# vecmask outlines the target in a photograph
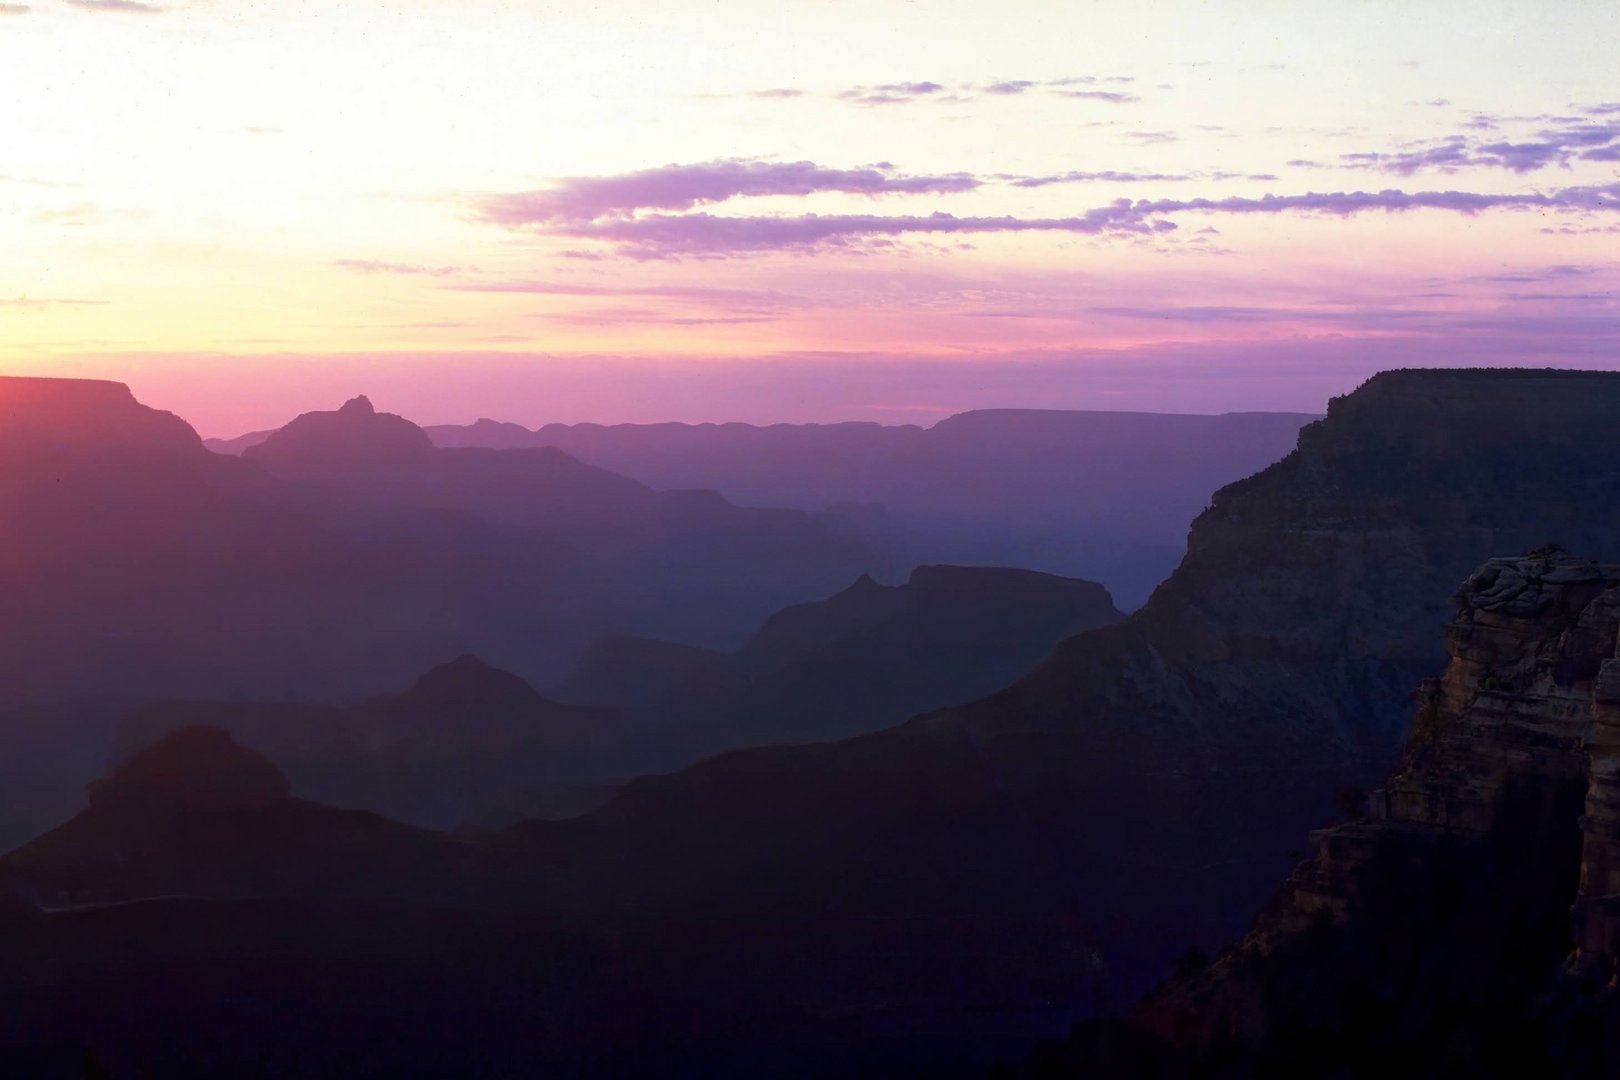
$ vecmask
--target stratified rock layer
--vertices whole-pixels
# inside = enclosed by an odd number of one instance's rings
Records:
[[[1151,997],[1138,1014],[1139,1027],[1153,1033],[1171,1075],[1199,1071],[1217,1060],[1243,1063],[1234,1074],[1359,1075],[1388,1059],[1426,1070],[1480,1069],[1483,1075],[1602,1075],[1620,1062],[1605,1056],[1603,1031],[1614,1027],[1613,977],[1620,946],[1620,600],[1620,564],[1600,564],[1548,548],[1523,557],[1490,559],[1458,590],[1448,636],[1451,659],[1443,675],[1420,684],[1414,727],[1399,768],[1353,821],[1313,833],[1315,856],[1298,866],[1239,947],[1203,971],[1184,975]],[[1095,1043],[1069,1061],[1078,1070],[1103,1068]]]

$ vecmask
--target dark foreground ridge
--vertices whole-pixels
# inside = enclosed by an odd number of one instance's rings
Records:
[[[1,863],[2,1017],[18,1017],[0,1047],[59,1037],[135,1071],[209,1076],[173,1049],[202,1047],[214,1075],[275,1045],[292,1075],[413,1065],[421,1076],[475,1065],[491,1075],[891,1075],[1011,1062],[1106,1005],[1124,1006],[1189,946],[1237,940],[1309,830],[1339,817],[1338,792],[1387,777],[1411,724],[1411,688],[1443,669],[1447,597],[1488,557],[1559,541],[1578,551],[1620,551],[1620,375],[1404,372],[1377,377],[1303,432],[1294,455],[1221,493],[1195,524],[1184,563],[1136,616],[1071,638],[1037,669],[998,694],[856,739],[728,753],[676,773],[636,780],[603,809],[568,822],[529,822],[492,836],[454,838],[292,800],[255,808],[145,815],[136,846],[100,806]],[[1511,803],[1500,863],[1399,858],[1381,904],[1419,916],[1417,937],[1350,943],[1343,956],[1409,955],[1459,911],[1458,893],[1506,903],[1458,918],[1469,951],[1446,955],[1481,986],[1497,985],[1480,941],[1505,941],[1513,970],[1556,971],[1572,941],[1548,938],[1543,914],[1571,902],[1581,847],[1535,823],[1574,820],[1584,768],[1538,796],[1464,782],[1449,796],[1445,769],[1474,766],[1445,750],[1435,799],[1453,801],[1459,836],[1474,796]],[[1503,759],[1571,762],[1574,733],[1516,711],[1540,687],[1596,686],[1603,674],[1571,634],[1570,641],[1490,660],[1510,725],[1528,733]],[[1574,612],[1579,588],[1608,589],[1608,568],[1583,581],[1516,564],[1479,588],[1508,606],[1479,608],[1478,641],[1514,647],[1484,630],[1544,594]],[[1261,982],[1272,1001],[1299,1001],[1314,1032],[1346,1015],[1303,984]],[[62,896],[88,875],[117,904],[76,911],[44,910],[29,897]],[[1608,946],[1583,932],[1575,979],[1602,977]],[[1591,885],[1585,927],[1606,927],[1608,886]],[[1403,983],[1447,998],[1445,963]],[[1383,1005],[1359,992],[1359,1023],[1377,1025]],[[1411,813],[1400,782],[1387,786],[1392,817]],[[1479,1026],[1511,1035],[1506,1003]],[[1442,683],[1435,726],[1452,731]]]
[[[1026,1070],[1039,1076],[1367,1076],[1604,1077],[1620,1070],[1620,1001],[1613,990],[1620,939],[1620,806],[1615,789],[1620,760],[1620,568],[1552,551],[1486,562],[1457,594],[1446,673],[1422,685],[1413,731],[1398,769],[1348,821],[1314,835],[1315,857],[1297,867],[1237,949],[1200,971],[1195,964],[1152,996],[1128,1022],[1085,1025],[1067,1046],[1044,1054]]]
[[[1186,559],[1143,609],[1122,623],[1077,636],[1004,692],[867,737],[818,746],[733,753],[673,776],[643,780],[578,828],[621,869],[624,894],[687,912],[810,909],[829,902],[872,913],[995,911],[1076,921],[1096,948],[1120,1003],[1137,995],[1192,943],[1211,951],[1236,938],[1308,831],[1338,816],[1337,792],[1374,786],[1396,760],[1409,724],[1411,688],[1443,666],[1447,596],[1485,558],[1558,540],[1586,550],[1620,549],[1620,427],[1620,374],[1413,371],[1378,376],[1301,433],[1299,450],[1266,471],[1221,491],[1193,527]]]

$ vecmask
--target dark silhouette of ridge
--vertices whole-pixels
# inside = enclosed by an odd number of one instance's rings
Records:
[[[424,429],[440,447],[559,448],[580,459],[637,479],[657,489],[714,489],[742,505],[791,507],[820,514],[830,526],[890,551],[897,565],[936,563],[1020,566],[1103,581],[1128,609],[1137,606],[1180,558],[1188,522],[1206,505],[1209,492],[1274,462],[1291,448],[1299,426],[1315,418],[1304,414],[1235,413],[1216,416],[1028,409],[989,409],[956,414],[928,428],[857,422],[830,424],[549,424],[533,430],[484,418],[471,425],[439,425]],[[209,440],[211,449],[238,454],[267,435],[255,432],[232,440]]]
[[[882,561],[859,544],[830,535],[801,513],[744,510],[719,499],[663,494],[555,451],[437,451],[416,426],[355,399],[338,411],[304,414],[246,460],[210,454],[182,420],[142,407],[117,383],[0,379],[0,511],[31,526],[9,544],[0,575],[13,615],[0,630],[0,688],[14,702],[52,696],[62,686],[105,697],[221,693],[328,698],[402,681],[441,656],[473,649],[532,679],[556,675],[591,641],[607,633],[659,634],[729,645],[781,605],[819,593]]]
[[[195,459],[203,444],[187,424],[173,415],[139,405],[125,385],[111,381],[17,377],[4,377],[0,379],[0,456],[22,455],[54,458],[112,455],[152,458]]]
[[[399,694],[377,696],[353,707],[218,701],[172,701],[141,708],[122,720],[113,741],[116,760],[178,728],[214,725],[287,766],[299,793],[334,804],[367,808],[418,824],[445,827],[509,823],[525,816],[563,817],[592,809],[631,775],[680,767],[709,754],[736,747],[837,737],[880,728],[926,708],[972,699],[1026,670],[1069,634],[1122,619],[1099,585],[1031,572],[990,568],[924,567],[905,586],[885,587],[866,577],[828,599],[775,613],[736,654],[623,637],[607,639],[587,657],[565,695],[589,706],[566,706],[546,699],[524,680],[468,654],[433,668]]]
[[[140,404],[120,384],[73,380],[0,378],[0,518],[17,523],[0,551],[0,712],[1,839],[29,836],[65,809],[85,771],[97,765],[117,717],[139,702],[175,698],[350,703],[380,687],[401,686],[446,657],[470,651],[538,685],[555,682],[591,642],[610,634],[652,635],[729,648],[781,606],[825,593],[885,561],[857,542],[835,536],[800,512],[743,510],[718,497],[661,493],[548,448],[512,452],[435,450],[415,426],[354,400],[342,409],[300,417],[256,460],[211,454],[183,420]]]
[[[284,764],[298,794],[332,804],[367,809],[422,826],[445,828],[507,824],[525,817],[575,814],[600,803],[638,762],[652,756],[641,744],[661,741],[642,721],[621,711],[563,705],[546,699],[521,678],[467,654],[431,669],[398,694],[380,695],[353,706],[197,701],[161,702],[138,709],[120,722],[112,743],[114,760],[139,761],[146,748],[189,730],[227,732],[239,742]]]
[[[546,425],[533,431],[485,419],[469,426],[441,425],[426,429],[439,446],[552,447],[660,488],[712,488],[743,504],[792,507],[822,513],[830,524],[893,551],[898,563],[1000,564],[1100,580],[1129,608],[1137,606],[1180,558],[1187,526],[1215,489],[1271,464],[1291,449],[1299,427],[1315,417],[1300,414],[1234,413],[1219,416],[994,408],[961,413],[926,428],[859,423],[752,426],[746,424]]]
[[[1446,597],[1482,557],[1557,541],[1589,550],[1620,547],[1620,523],[1609,510],[1620,493],[1620,433],[1608,419],[1620,405],[1620,374],[1409,372],[1380,375],[1332,406],[1285,461],[1221,491],[1195,524],[1185,560],[1144,609],[1119,624],[1077,635],[1005,691],[871,735],[825,745],[732,752],[671,776],[643,779],[578,824],[602,864],[618,868],[604,895],[646,897],[657,911],[856,910],[876,914],[993,910],[1114,928],[1093,939],[1120,993],[1134,996],[1191,943],[1211,951],[1238,932],[1308,829],[1335,817],[1334,793],[1350,785],[1369,786],[1389,768],[1410,718],[1410,687],[1439,668]]]
[[[1030,668],[1066,637],[1123,619],[1100,584],[1029,571],[1003,568],[928,566],[915,568],[904,586],[883,586],[867,575],[826,600],[791,606],[771,616],[739,650],[731,654],[621,636],[603,641],[586,654],[561,692],[569,700],[649,710],[656,718],[646,728],[681,733],[691,745],[710,752],[741,745],[842,737],[876,729],[922,711],[983,697]]]
[[[1410,372],[1383,374],[1332,406],[1282,462],[1220,491],[1195,522],[1183,562],[1135,615],[1072,637],[998,693],[842,741],[728,751],[677,772],[634,780],[601,809],[567,821],[527,821],[492,835],[454,838],[289,799],[241,810],[153,811],[129,819],[98,806],[0,862],[0,1009],[33,1043],[0,1033],[0,1053],[73,1036],[128,1073],[215,1075],[273,1046],[294,1076],[373,1070],[526,1075],[885,1076],[973,1069],[1022,1056],[1108,1003],[1125,1004],[1193,943],[1210,953],[1240,933],[1311,828],[1338,818],[1336,792],[1384,777],[1412,720],[1411,687],[1442,669],[1449,595],[1488,556],[1558,543],[1579,551],[1620,551],[1620,374]],[[1419,903],[1396,886],[1381,893],[1397,933],[1364,937],[1378,963],[1402,951],[1406,927],[1443,929],[1447,896],[1475,927],[1530,895],[1533,935],[1562,892],[1421,858],[1378,880],[1423,886]],[[1565,752],[1521,712],[1520,676],[1544,677],[1552,718],[1563,717],[1590,665],[1562,665],[1579,625],[1553,649],[1531,648],[1490,687],[1524,737],[1505,757],[1545,762]],[[852,618],[885,604],[883,587],[861,581],[828,610],[870,631],[884,621]],[[809,611],[778,624],[789,653],[829,639]],[[1284,979],[1270,999],[1309,1010],[1334,997]],[[1538,826],[1502,850],[1545,850],[1549,869],[1572,868]],[[1500,958],[1461,938],[1444,954],[1486,972]],[[1532,823],[1572,820],[1557,798]],[[214,1056],[201,1064],[177,1062],[174,1044]],[[1368,1063],[1388,1075],[1411,1063],[1395,1055]],[[1355,949],[1334,956],[1355,976]]]
[[[397,698],[402,703],[429,709],[451,707],[475,708],[514,705],[538,706],[545,703],[545,699],[520,677],[493,667],[471,654],[464,655],[431,669]]]
[[[1490,559],[1454,595],[1445,674],[1418,687],[1419,712],[1398,767],[1376,790],[1346,798],[1345,820],[1311,835],[1312,856],[1292,869],[1240,942],[1214,960],[1189,953],[1166,982],[1125,1015],[1081,1025],[1064,1044],[1045,1048],[1009,1076],[1327,1076],[1384,1074],[1594,1078],[1612,1074],[1620,1014],[1612,983],[1615,953],[1612,860],[1620,809],[1609,796],[1620,742],[1620,660],[1615,657],[1620,608],[1620,569],[1546,546],[1524,556]]]
[[[90,806],[63,825],[0,858],[0,887],[44,910],[90,909],[164,898],[239,898],[316,895],[429,896],[445,894],[466,848],[439,834],[410,828],[368,813],[333,809],[289,796],[287,776],[267,758],[238,744],[223,730],[194,726],[174,731],[89,787]]]
[[[182,809],[230,810],[256,808],[286,799],[291,788],[285,774],[269,760],[236,744],[225,730],[198,726],[179,729],[152,746],[134,754],[105,779],[91,784],[88,791],[91,807],[111,807],[140,802],[160,803]]]
[[[335,412],[309,412],[298,417],[243,453],[245,459],[258,462],[278,475],[291,479],[330,481],[347,479],[388,478],[423,467],[434,455],[434,445],[421,428],[394,414],[376,412],[369,399],[362,395],[351,399]]]

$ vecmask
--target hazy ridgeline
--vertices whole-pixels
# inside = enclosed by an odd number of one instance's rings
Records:
[[[439,447],[552,448],[662,490],[711,489],[742,505],[787,507],[815,513],[824,525],[880,548],[901,567],[929,563],[1018,566],[1100,581],[1126,610],[1139,605],[1182,555],[1187,525],[1217,488],[1274,462],[1292,447],[1298,428],[1314,417],[1285,413],[1236,413],[1217,416],[1001,409],[961,413],[928,428],[861,423],[754,426],[746,424],[546,425],[534,430],[490,420],[424,428]],[[218,451],[240,453],[264,440],[269,432],[209,442]]]
[[[76,817],[0,859],[0,1051],[25,1066],[95,1058],[122,1073],[217,1076],[275,1048],[270,1076],[343,1072],[685,1076],[975,1074],[1136,998],[1193,944],[1211,953],[1242,935],[1306,842],[1387,775],[1412,724],[1414,688],[1429,686],[1419,735],[1439,747],[1406,784],[1438,807],[1488,805],[1499,763],[1529,762],[1557,782],[1513,803],[1510,825],[1412,878],[1395,873],[1405,848],[1366,861],[1372,920],[1325,938],[1283,901],[1258,926],[1290,943],[1279,968],[1254,951],[1203,981],[1193,957],[1137,1027],[1091,1029],[1030,1067],[1130,1076],[1137,1064],[1290,1063],[1308,1071],[1395,1064],[1407,1045],[1444,1064],[1447,1028],[1406,978],[1452,910],[1487,935],[1523,915],[1510,958],[1473,967],[1478,987],[1433,983],[1470,1032],[1511,1021],[1518,1051],[1574,1031],[1616,1031],[1611,1007],[1556,973],[1573,942],[1554,914],[1571,896],[1572,777],[1604,730],[1579,719],[1604,702],[1616,604],[1591,599],[1612,574],[1537,555],[1534,598],[1471,574],[1487,558],[1557,543],[1582,552],[1620,551],[1620,375],[1543,371],[1400,371],[1377,376],[1301,431],[1293,453],[1207,497],[1179,565],[1140,610],[1122,618],[1099,585],[1004,569],[927,567],[891,587],[860,575],[860,563],[894,557],[795,510],[743,510],[720,496],[661,493],[554,448],[447,449],[361,400],[298,420],[239,458],[208,454],[179,420],[139,408],[120,387],[18,382],[5,442],[8,510],[42,527],[5,551],[5,586],[21,597],[3,677],[58,713],[110,718],[151,697],[183,698],[127,713],[115,768]],[[1289,882],[1289,895],[1339,897],[1332,845]],[[1601,801],[1579,819],[1600,868],[1610,807]],[[1481,614],[1447,624],[1463,580],[1479,582]],[[38,747],[53,729],[25,704],[13,737]],[[1155,1042],[1180,1016],[1205,1024],[1206,1043]],[[1356,1031],[1377,1029],[1390,1057],[1357,1058]],[[1314,1031],[1334,1032],[1336,1058],[1296,1053]],[[357,805],[431,824],[487,826],[453,833],[398,823]],[[1479,885],[1502,901],[1455,907],[1457,891]],[[1355,1002],[1319,981],[1336,970],[1355,977]],[[1479,944],[1445,938],[1434,957],[1454,959]],[[1360,942],[1380,951],[1364,966],[1345,958]],[[1554,998],[1566,1028],[1533,1014]],[[1397,879],[1422,893],[1391,903]]]
[[[610,441],[583,449],[663,467],[655,488],[548,446],[502,449],[437,447],[423,430],[358,398],[335,411],[305,414],[235,456],[210,453],[181,419],[143,407],[116,383],[9,378],[0,384],[0,497],[16,529],[0,567],[10,612],[0,627],[0,682],[15,718],[5,733],[15,771],[0,832],[17,840],[67,810],[82,779],[101,766],[114,722],[148,701],[193,700],[173,714],[222,722],[251,702],[347,708],[401,688],[452,657],[470,654],[544,691],[548,732],[508,733],[528,750],[478,784],[476,740],[460,735],[457,780],[438,791],[431,770],[314,792],[441,825],[583,806],[635,772],[673,767],[724,747],[855,733],[992,691],[1034,663],[1065,635],[1114,616],[1112,606],[1054,578],[937,571],[909,592],[878,587],[862,575],[903,581],[923,555],[1005,554],[1031,565],[1068,559],[1034,552],[1055,535],[1083,563],[1127,534],[1154,532],[1125,561],[1158,563],[1213,487],[1282,452],[1300,418],[1276,415],[1209,417],[1049,413],[964,415],[930,430],[868,426],[595,429]],[[739,647],[780,608],[833,596],[860,579],[868,582],[827,611],[847,613],[795,656],[751,646],[716,685],[631,703],[600,682],[645,683],[648,650],[678,650],[715,674],[714,653]],[[746,508],[694,482],[739,480],[745,494],[776,505],[889,495],[900,511],[867,505],[824,512]],[[590,739],[570,735],[569,693],[637,708],[593,715]],[[393,734],[395,766],[436,753],[429,734]],[[332,775],[329,744],[313,773],[288,759],[296,780]],[[640,640],[643,657],[624,667],[624,643]],[[444,715],[424,731],[458,726]]]

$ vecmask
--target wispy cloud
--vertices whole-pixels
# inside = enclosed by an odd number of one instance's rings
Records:
[[[1132,103],[1140,100],[1139,96],[1125,92],[1094,90],[1079,90],[1064,89],[1053,91],[1060,96],[1073,99],[1094,100],[1118,104]]]
[[[633,219],[607,220],[571,225],[562,234],[575,238],[599,241],[613,245],[620,255],[640,260],[676,258],[686,256],[723,256],[774,250],[807,251],[819,248],[850,248],[906,234],[956,234],[1055,231],[1082,233],[1128,232],[1145,233],[1176,228],[1171,222],[1151,222],[1133,210],[1129,200],[1099,208],[1074,218],[961,217],[941,212],[923,216],[844,215],[762,216],[719,216],[703,213],[676,215],[650,215]]]
[[[1030,80],[1003,80],[984,84],[978,88],[984,93],[1001,96],[1009,96],[1023,94],[1040,85],[1038,82]]]
[[[1548,266],[1475,276],[1463,280],[1496,284],[1503,283],[1542,283],[1552,281],[1565,281],[1575,278],[1585,278],[1598,273],[1600,268],[1592,265],[1554,264]]]
[[[995,178],[1004,181],[1015,187],[1034,188],[1065,184],[1211,181],[1242,179],[1254,181],[1275,181],[1279,177],[1270,173],[1206,172],[1198,171],[1177,173],[1143,172],[1111,170],[1096,171],[1073,171],[1035,176],[1019,176],[1000,174]]]
[[[158,14],[164,12],[164,8],[135,0],[64,0],[69,6],[89,11],[110,12],[133,14]]]
[[[1367,170],[1407,176],[1427,170],[1452,173],[1467,169],[1502,169],[1523,174],[1554,166],[1567,167],[1577,160],[1620,161],[1620,120],[1596,122],[1580,117],[1515,118],[1520,122],[1527,119],[1541,120],[1544,125],[1515,139],[1496,136],[1504,123],[1514,123],[1514,119],[1476,115],[1464,126],[1493,134],[1485,136],[1465,132],[1406,144],[1390,150],[1349,152],[1329,161],[1297,160],[1289,163],[1297,167]]]
[[[28,13],[32,10],[29,5],[13,3],[0,3],[0,16],[17,15],[23,15]]]
[[[915,176],[896,173],[888,163],[852,169],[827,168],[808,161],[776,162],[745,159],[727,159],[688,165],[673,164],[617,176],[565,178],[549,189],[485,196],[475,202],[484,220],[507,226],[589,221],[625,216],[642,209],[681,210],[738,197],[783,195],[800,196],[825,191],[870,196],[893,194],[956,193],[975,189],[982,181],[965,173]]]
[[[335,261],[334,265],[347,270],[367,274],[402,275],[441,277],[452,275],[462,270],[460,266],[442,266],[398,263],[368,259],[341,259]]]
[[[984,82],[943,83],[931,80],[897,81],[851,87],[825,95],[833,100],[864,107],[883,107],[927,102],[958,103],[983,98],[1002,98],[1041,93],[1068,98],[1123,104],[1141,100],[1136,94],[1124,89],[1102,89],[1107,86],[1124,87],[1136,82],[1132,76],[1074,76],[1057,79],[1002,78]],[[796,89],[767,88],[748,92],[746,96],[759,99],[783,99],[804,97],[808,92]]]
[[[1416,309],[1380,309],[1326,310],[1315,308],[1209,305],[1195,306],[1127,306],[1097,307],[1088,310],[1098,314],[1138,320],[1202,323],[1350,323],[1362,326],[1393,322],[1406,323],[1432,318],[1441,313]]]
[[[690,257],[720,257],[777,250],[803,252],[821,249],[857,249],[892,242],[892,238],[909,234],[962,234],[1043,231],[1095,235],[1149,235],[1178,229],[1172,217],[1187,214],[1241,215],[1299,213],[1345,217],[1370,212],[1444,211],[1469,215],[1504,209],[1601,212],[1620,211],[1620,184],[1569,187],[1550,192],[1486,193],[1453,190],[1408,192],[1396,189],[1213,198],[1138,200],[1122,199],[1069,216],[1040,218],[961,216],[940,212],[927,215],[877,215],[721,216],[708,213],[627,215],[586,220],[490,215],[490,219],[506,226],[537,225],[547,234],[608,244],[618,255],[639,260]]]
[[[839,100],[869,106],[907,103],[941,94],[946,88],[943,84],[930,81],[912,81],[857,87],[840,92],[835,95]]]

